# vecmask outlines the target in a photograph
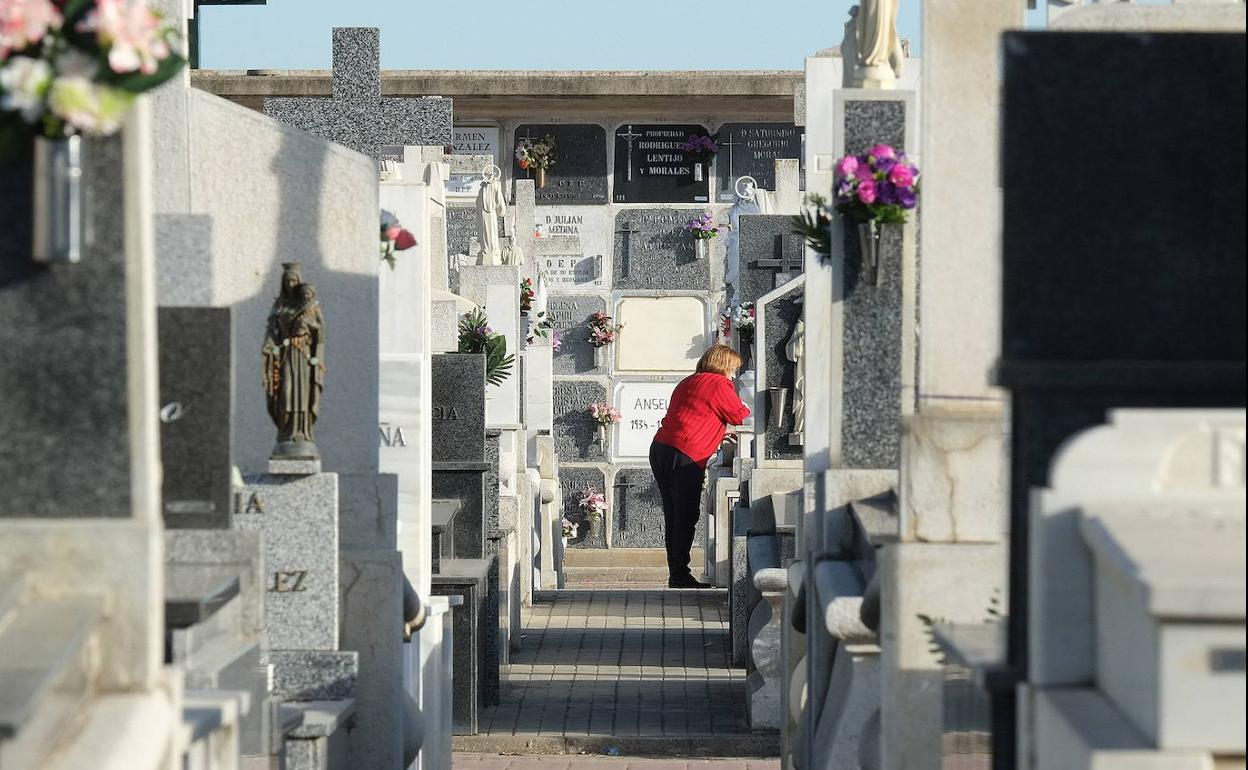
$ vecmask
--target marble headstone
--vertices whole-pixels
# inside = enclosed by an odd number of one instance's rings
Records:
[[[230,308],[205,307],[163,307],[158,309],[160,392],[160,440],[163,477],[162,502],[166,528],[226,529],[230,528],[234,365],[232,349],[232,312]]]
[[[623,210],[617,213],[614,241],[613,288],[617,290],[710,290],[710,259],[697,259],[693,237],[685,228],[686,224],[700,215],[699,211],[644,208]]]

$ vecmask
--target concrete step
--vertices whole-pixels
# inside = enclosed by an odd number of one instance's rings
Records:
[[[638,568],[647,567],[655,567],[666,568],[666,551],[660,548],[618,548],[604,549],[570,548],[565,551],[564,560],[564,568],[599,567],[617,568],[626,567]],[[697,547],[691,551],[691,564],[697,567],[704,563],[705,557],[703,549]]]
[[[452,747],[455,752],[513,755],[552,755],[589,754],[607,757],[708,758],[773,758],[779,756],[780,741],[778,732],[761,732],[748,734],[722,734],[667,736],[555,735],[524,734],[496,735],[452,736]]]

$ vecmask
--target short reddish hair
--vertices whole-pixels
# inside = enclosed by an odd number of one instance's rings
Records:
[[[698,373],[709,372],[717,373],[728,376],[740,367],[743,361],[742,357],[731,347],[721,344],[715,344],[704,353],[699,360],[696,369]]]

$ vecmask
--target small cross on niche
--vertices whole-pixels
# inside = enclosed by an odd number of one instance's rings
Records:
[[[788,282],[794,273],[801,273],[804,268],[804,245],[800,236],[793,234],[777,234],[773,241],[773,257],[755,260],[755,265],[759,267],[769,267],[778,268],[775,283],[776,288]]]

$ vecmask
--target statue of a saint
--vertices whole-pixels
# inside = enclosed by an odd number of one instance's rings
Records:
[[[477,203],[478,213],[478,240],[481,248],[480,265],[499,265],[504,264],[502,249],[499,236],[498,219],[506,216],[507,205],[497,174],[486,173],[479,189]],[[487,171],[494,171],[493,167]]]
[[[281,290],[270,311],[262,350],[263,380],[268,411],[277,429],[277,441],[271,459],[319,459],[313,428],[319,413],[324,381],[324,359],[325,327],[324,318],[313,286],[302,282],[299,263],[283,263]]]
[[[804,321],[799,317],[792,334],[786,345],[785,352],[786,358],[794,363],[794,370],[792,410],[794,419],[792,432],[789,437],[789,444],[795,446],[804,446]]]
[[[860,0],[854,24],[856,34],[855,49],[857,64],[854,84],[866,88],[893,89],[896,79],[901,77],[904,58],[904,54],[897,31],[897,19],[900,0]]]

